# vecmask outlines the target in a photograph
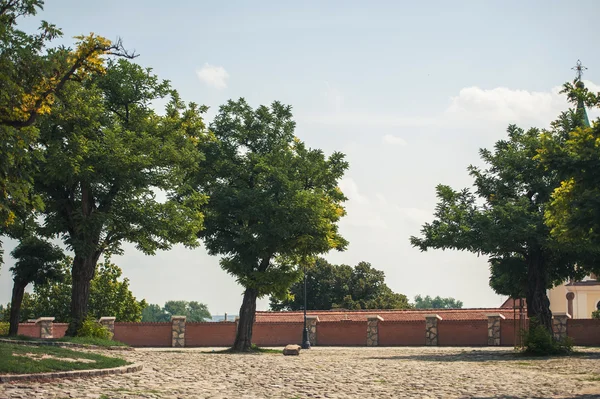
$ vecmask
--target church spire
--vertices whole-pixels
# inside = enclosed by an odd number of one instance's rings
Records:
[[[580,60],[577,60],[576,65],[571,69],[575,70],[577,75],[575,81],[575,87],[582,90],[584,89],[584,85],[581,79],[583,74],[587,67],[583,66]],[[582,96],[579,96],[577,104],[577,108],[576,111],[578,115],[581,115],[583,124],[586,128],[591,126],[589,121],[585,107],[584,101]]]

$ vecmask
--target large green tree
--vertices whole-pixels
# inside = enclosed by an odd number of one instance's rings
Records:
[[[346,199],[337,184],[348,166],[343,154],[336,152],[327,158],[321,150],[310,149],[294,135],[295,125],[290,107],[278,103],[253,109],[242,99],[222,106],[211,127],[216,139],[205,147],[206,161],[201,164],[200,187],[210,199],[205,211],[205,228],[200,234],[210,254],[222,256],[220,263],[223,269],[234,276],[245,289],[239,316],[239,325],[233,347],[236,351],[250,351],[257,298],[269,295],[286,295],[289,286],[301,276],[300,262],[310,262],[310,258],[333,249],[343,250],[348,243],[338,234],[337,221],[346,213],[341,205]]]
[[[60,236],[74,255],[72,270],[71,317],[67,335],[74,335],[87,314],[90,285],[95,273],[98,260],[105,253],[120,253],[122,242],[132,242],[145,254],[153,254],[157,250],[167,250],[176,242],[192,247],[197,245],[197,232],[202,228],[202,214],[199,209],[205,198],[189,187],[188,177],[197,172],[201,157],[197,144],[206,135],[201,113],[205,110],[193,104],[186,106],[165,80],[161,81],[147,69],[122,59],[117,62],[109,61],[105,75],[91,77],[81,82],[69,82],[56,97],[53,112],[40,121],[40,140],[44,149],[36,181],[36,188],[46,202],[44,233],[50,236]],[[169,94],[171,98],[166,107],[164,115],[157,115],[150,103]]]
[[[571,248],[562,246],[557,242],[544,222],[544,213],[548,205],[553,191],[560,183],[555,171],[542,168],[537,155],[541,147],[540,130],[533,128],[526,131],[511,124],[508,129],[508,139],[498,141],[493,151],[482,149],[479,153],[487,168],[469,166],[469,173],[474,179],[474,193],[467,189],[456,191],[446,185],[439,185],[436,190],[439,201],[435,211],[435,220],[422,226],[422,237],[411,237],[411,243],[423,251],[433,248],[465,250],[490,256],[491,264],[496,277],[501,277],[504,281],[492,281],[492,288],[518,292],[524,287],[527,304],[528,317],[533,317],[547,329],[551,331],[551,314],[546,290],[567,279],[579,277],[583,269],[574,267],[579,262],[581,266],[590,260],[594,255],[578,253]],[[572,129],[572,120],[561,119],[560,123],[555,123],[551,126],[555,134],[561,134]],[[519,279],[511,282],[507,274],[518,269]]]
[[[18,330],[18,324],[20,320],[20,314],[21,306],[26,286],[31,283],[38,284],[44,284],[61,278],[59,266],[64,257],[62,250],[58,247],[36,236],[27,236],[22,239],[15,249],[11,252],[11,256],[15,259],[15,265],[10,269],[13,275],[13,287],[11,301],[9,335],[16,335]]]
[[[455,299],[451,297],[443,298],[439,296],[433,297],[428,295],[424,297],[420,295],[416,295],[414,299],[414,304],[415,308],[420,309],[459,309],[463,307],[463,302]]]
[[[145,300],[138,301],[131,291],[129,285],[129,280],[122,277],[122,270],[108,259],[100,263],[90,285],[90,294],[88,315],[97,319],[106,316],[115,316],[117,321],[136,322],[142,320],[142,311],[147,305]],[[60,264],[59,271],[62,278],[58,280],[50,280],[40,283],[35,283],[32,294],[26,294],[23,303],[23,310],[21,320],[47,316],[55,317],[57,322],[69,322],[71,318],[71,303],[72,281],[70,270],[72,266],[72,258],[68,258]]]
[[[27,33],[17,27],[20,18],[35,15],[43,6],[44,2],[40,0],[0,0],[0,236],[11,234],[5,230],[21,215],[32,209],[40,209],[42,204],[32,191],[35,162],[39,156],[38,129],[34,124],[39,116],[51,112],[55,97],[69,81],[104,72],[103,55],[111,54],[129,57],[135,56],[124,51],[120,41],[113,43],[103,37],[92,35],[78,37],[75,48],[61,47],[50,47],[51,41],[63,34],[55,25],[42,21],[37,33]]]
[[[385,272],[376,269],[366,262],[361,262],[355,267],[331,264],[322,258],[317,258],[314,266],[307,270],[307,309],[314,310],[328,310],[334,308],[359,309],[405,309],[410,307],[407,297],[401,294],[395,293],[385,284]],[[272,310],[300,310],[304,308],[304,281],[297,281],[290,287],[288,296],[282,299],[274,296],[270,297],[270,306]]]

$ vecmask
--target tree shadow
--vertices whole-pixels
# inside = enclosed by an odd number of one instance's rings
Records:
[[[458,353],[448,353],[414,354],[370,357],[367,359],[376,360],[395,360],[437,362],[478,362],[515,361],[526,361],[576,358],[581,359],[600,360],[600,352],[575,352],[569,355],[561,356],[536,356],[526,355],[515,352],[480,350],[475,349],[470,351],[465,351]]]

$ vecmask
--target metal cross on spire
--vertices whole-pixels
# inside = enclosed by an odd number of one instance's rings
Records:
[[[584,71],[588,69],[587,67],[583,66],[580,60],[577,60],[576,66],[573,67],[572,70],[575,70],[577,74],[577,80],[581,80],[581,78],[583,74]]]

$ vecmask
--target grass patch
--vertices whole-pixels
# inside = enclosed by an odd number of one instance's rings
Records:
[[[0,338],[5,339],[22,341],[41,342],[62,342],[78,344],[83,345],[93,345],[103,347],[112,347],[116,346],[123,347],[128,347],[128,345],[123,342],[100,338],[88,337],[64,337],[57,339],[41,339],[23,335],[18,335],[16,336],[0,336]]]
[[[66,342],[79,344],[86,345],[94,345],[103,347],[118,346],[124,347],[128,347],[128,345],[119,341],[116,341],[108,339],[91,337],[62,337],[56,341],[62,342]]]
[[[124,359],[108,357],[99,354],[80,352],[58,347],[45,347],[18,345],[4,343],[0,343],[0,373],[5,374],[26,374],[47,372],[111,368],[123,366],[129,364]],[[62,359],[69,359],[76,360],[80,359],[85,361],[71,361]]]
[[[5,339],[13,340],[26,341],[32,341],[39,340],[39,339],[24,335],[19,335],[13,336],[3,335],[5,336],[0,336],[0,338]]]

